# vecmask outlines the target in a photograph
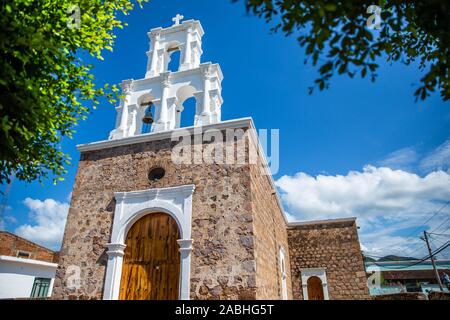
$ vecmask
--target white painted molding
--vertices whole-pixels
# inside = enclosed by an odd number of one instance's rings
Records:
[[[283,301],[288,299],[287,282],[286,280],[287,276],[286,266],[285,259],[285,252],[284,248],[280,245],[279,252],[279,260],[280,266],[279,264],[281,279],[281,285],[282,297]]]
[[[140,103],[144,99],[154,102],[154,124],[150,127],[152,132],[158,132],[170,130],[179,127],[180,123],[174,115],[174,111],[167,103],[168,99],[177,99],[181,104],[189,98],[194,97],[196,92],[201,92],[204,98],[196,101],[196,110],[200,110],[201,105],[212,111],[205,114],[195,114],[196,124],[201,125],[220,122],[222,99],[221,95],[222,87],[223,73],[219,65],[210,62],[202,63],[201,58],[203,53],[202,44],[202,39],[204,32],[199,20],[187,20],[166,28],[159,27],[152,29],[147,34],[150,41],[148,51],[146,51],[147,59],[146,73],[143,79],[135,80],[129,80],[123,84],[122,88],[125,98],[121,100],[117,114],[116,127],[110,133],[110,140],[125,138],[142,134],[142,126],[141,119],[146,107]],[[169,70],[170,61],[174,58],[172,54],[178,50],[180,53],[178,70]],[[218,97],[213,101],[208,100],[211,94]],[[133,112],[129,106],[136,105],[138,109]],[[160,104],[155,103],[156,100],[161,100]],[[204,74],[208,75],[206,80]],[[198,121],[199,117],[203,121]]]
[[[170,138],[178,132],[185,130],[189,131],[191,133],[204,131],[211,129],[216,129],[221,130],[231,128],[250,127],[254,127],[253,124],[252,118],[248,117],[233,120],[223,121],[219,123],[207,125],[200,127],[193,126],[181,128],[160,132],[155,132],[129,137],[119,139],[109,140],[77,145],[77,148],[80,152],[84,152],[98,150],[120,146],[135,144],[145,142],[161,140]]]
[[[44,261],[31,259],[25,258],[19,258],[10,256],[0,255],[0,261],[11,262],[21,264],[25,264],[41,266],[46,267],[54,268],[56,269],[58,265],[57,263],[52,263]]]
[[[108,300],[117,300],[119,296],[124,251],[126,247],[125,242],[126,235],[134,223],[144,216],[156,212],[163,212],[169,214],[176,222],[179,228],[181,238],[177,241],[180,247],[180,279],[179,298],[183,300],[189,300],[190,286],[190,260],[193,240],[191,238],[192,212],[192,195],[195,189],[195,185],[185,185],[181,186],[166,188],[159,188],[128,192],[115,192],[116,204],[111,238],[111,242],[107,246],[108,262],[107,266],[103,299]]]
[[[126,245],[124,244],[111,243],[107,244],[108,251],[107,252],[108,256],[118,256],[123,257],[124,255],[124,251],[126,247]]]
[[[189,300],[190,292],[190,256],[192,249],[193,239],[181,239],[177,241],[180,247],[180,251],[181,271],[180,280],[179,295],[181,300]]]
[[[301,276],[301,282],[302,286],[303,298],[304,300],[308,300],[308,293],[307,282],[309,278],[315,276],[321,279],[324,296],[324,300],[329,300],[328,285],[326,275],[326,268],[302,268],[301,270],[300,268]]]

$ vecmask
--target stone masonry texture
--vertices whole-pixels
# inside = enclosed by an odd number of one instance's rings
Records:
[[[262,156],[258,156],[254,163],[248,163],[250,145],[248,140],[242,149],[236,146],[245,138],[239,137],[223,144],[223,154],[230,147],[234,149],[235,159],[244,156],[247,161],[243,164],[175,164],[170,157],[176,142],[166,139],[113,147],[81,153],[67,220],[53,292],[53,299],[101,299],[107,262],[106,245],[110,240],[115,204],[114,193],[191,184],[195,184],[196,188],[193,195],[192,226],[193,249],[191,253],[191,299],[281,299],[282,295],[279,253],[281,247],[285,250],[286,278],[288,298],[301,299],[298,269],[304,265],[323,264],[330,259],[337,267],[330,266],[330,280],[334,287],[331,298],[364,298],[368,291],[363,285],[362,258],[354,253],[359,245],[355,227],[334,227],[329,234],[326,228],[288,229],[269,176],[263,172]],[[70,266],[80,267],[81,280],[79,288],[70,288],[65,285],[70,273],[66,272]],[[161,180],[150,182],[147,177],[149,170],[155,167],[163,167],[167,173]],[[215,140],[193,149],[201,152],[215,144]],[[336,235],[341,239],[337,245],[332,237]],[[314,258],[314,252],[319,252],[319,257]],[[324,234],[324,243],[319,237]]]
[[[256,299],[255,263],[250,168],[248,164],[241,165],[205,164],[175,165],[171,159],[171,151],[176,143],[167,139],[158,141],[152,141],[82,153],[74,186],[53,293],[53,297],[59,299],[101,299],[107,259],[105,248],[110,239],[115,204],[114,193],[189,184],[195,184],[196,188],[193,197],[192,228],[193,248],[191,260],[191,299]],[[73,264],[81,269],[81,285],[78,289],[66,287],[66,269]],[[166,172],[164,179],[150,183],[147,176],[150,169],[157,166],[163,167]]]
[[[287,270],[287,277],[286,281],[287,285],[288,298],[292,300],[292,295],[291,280],[289,268],[289,251],[287,237],[286,222],[282,212],[277,202],[275,191],[271,185],[269,176],[265,173],[259,157],[257,164],[251,166],[250,171],[251,175],[252,205],[254,231],[256,270],[256,288],[257,299],[282,299],[282,293],[280,265],[279,256],[280,248],[283,248],[285,252],[285,266]]]
[[[8,232],[4,231],[0,231],[0,255],[11,256],[16,257],[19,251],[30,254],[29,259],[39,260],[49,262],[57,262],[58,258],[58,253],[49,249],[32,242],[23,238]]]
[[[357,232],[356,224],[354,220],[342,222],[333,221],[295,226],[288,227],[289,247],[292,279],[293,295],[294,299],[303,299],[301,276],[301,270],[304,268],[325,268],[328,286],[329,295],[331,300],[359,299],[369,299],[369,294],[367,286],[367,280]]]

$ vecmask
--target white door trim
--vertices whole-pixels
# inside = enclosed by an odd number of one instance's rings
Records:
[[[322,285],[324,296],[324,300],[329,300],[328,286],[327,282],[326,273],[326,268],[302,268],[301,270],[300,268],[301,274],[301,278],[303,297],[304,300],[308,300],[308,293],[307,282],[310,277],[314,276],[318,277],[322,281]]]
[[[103,298],[105,300],[118,300],[119,296],[124,251],[126,247],[125,242],[126,235],[133,224],[142,217],[153,212],[163,212],[168,214],[175,219],[179,227],[181,239],[177,241],[180,247],[180,282],[179,298],[183,300],[189,300],[190,286],[190,262],[192,246],[191,232],[192,218],[192,195],[195,189],[195,185],[184,185],[175,187],[150,189],[146,190],[127,192],[116,192],[115,197],[116,201],[111,240],[107,247],[108,261],[107,265]]]
[[[287,275],[286,274],[285,252],[284,248],[281,246],[280,245],[279,253],[280,265],[279,265],[281,277],[281,286],[282,300],[288,300],[288,295],[286,279]]]

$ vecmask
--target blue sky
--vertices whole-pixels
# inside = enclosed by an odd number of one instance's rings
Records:
[[[210,61],[219,63],[224,73],[222,120],[252,116],[258,128],[280,128],[280,170],[274,177],[289,215],[299,220],[357,216],[363,248],[375,255],[382,255],[386,253],[421,254],[424,248],[417,236],[422,229],[445,231],[450,222],[445,220],[450,216],[449,206],[442,207],[446,200],[450,200],[450,184],[448,168],[450,161],[450,103],[443,103],[437,95],[423,102],[414,102],[413,93],[419,84],[420,73],[415,66],[392,65],[382,62],[377,82],[372,83],[367,79],[334,78],[328,91],[308,95],[308,89],[317,75],[316,68],[303,64],[304,52],[294,38],[270,33],[270,26],[261,19],[246,15],[242,1],[234,4],[227,0],[216,1],[198,0],[153,0],[142,9],[136,9],[126,19],[130,26],[118,31],[113,53],[105,53],[103,61],[91,61],[95,66],[94,73],[99,82],[119,83],[124,79],[144,77],[148,45],[147,32],[152,28],[160,26],[167,27],[172,24],[171,18],[180,12],[188,19],[200,19],[206,33],[203,39],[203,62]],[[73,139],[64,141],[63,148],[73,159],[65,181],[54,186],[50,182],[26,184],[14,180],[5,216],[5,229],[21,234],[50,247],[58,248],[69,197],[74,181],[79,154],[75,147],[78,144],[106,139],[115,122],[115,107],[104,103],[79,125]],[[436,237],[434,246],[449,239]],[[426,220],[440,210],[431,220]]]

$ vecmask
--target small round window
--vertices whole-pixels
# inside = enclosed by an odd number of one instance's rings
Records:
[[[163,168],[159,167],[151,169],[148,175],[148,179],[153,182],[159,180],[163,178],[165,174],[165,170]]]

